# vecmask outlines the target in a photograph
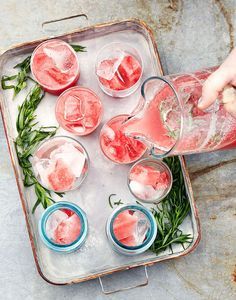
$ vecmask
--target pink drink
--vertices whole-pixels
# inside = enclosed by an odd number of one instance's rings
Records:
[[[100,134],[100,142],[101,148],[104,154],[108,158],[113,161],[121,164],[125,164],[133,162],[137,160],[144,154],[146,150],[146,146],[141,142],[130,137],[125,136],[119,129],[123,121],[127,119],[129,115],[118,115],[106,123],[103,127]]]
[[[168,166],[163,162],[155,159],[146,158],[139,161],[134,165],[132,167],[129,173],[128,180],[129,189],[134,196],[140,200],[145,202],[154,202],[156,203],[162,200],[168,194],[171,189],[172,185],[172,175],[170,170]]]
[[[102,104],[98,96],[94,92],[87,88],[81,87],[76,86],[69,89],[60,95],[57,101],[56,108],[56,117],[59,124],[66,130],[76,135],[81,136],[87,135],[94,131],[99,125],[101,121],[103,111]]]
[[[50,93],[58,95],[59,94],[68,88],[76,84],[76,83],[79,78],[79,64],[78,59],[76,53],[70,45],[62,40],[55,39],[53,40],[49,40],[42,43],[35,49],[32,55],[31,62],[31,70],[35,80],[44,88],[44,90]]]
[[[156,155],[179,154],[186,154],[216,150],[224,148],[236,141],[236,119],[226,112],[223,105],[219,100],[207,111],[200,110],[197,106],[202,93],[202,85],[206,78],[216,69],[211,69],[200,71],[193,74],[175,75],[170,76],[170,81],[174,87],[179,97],[178,101],[172,89],[167,85],[160,81],[157,90],[149,100],[144,105],[144,109],[124,124],[121,129],[123,133],[129,136],[134,136],[143,139],[154,146]],[[146,90],[148,95],[148,89],[153,92],[157,88],[152,85],[151,77]]]
[[[96,66],[96,73],[98,77],[99,84],[103,91],[109,95],[116,97],[125,97],[129,95],[134,92],[137,88],[141,78],[142,74],[142,61],[140,56],[136,50],[130,46],[125,44],[117,43],[112,43],[102,48],[98,56]]]
[[[60,192],[70,191],[79,187],[88,173],[89,159],[87,154],[85,150],[81,144],[77,141],[71,138],[67,137],[62,137],[56,136],[41,143],[35,152],[32,160],[32,164],[34,172],[36,178],[40,183],[43,186],[49,190]]]
[[[50,215],[47,221],[46,225],[46,229],[47,237],[53,241],[54,243],[62,245],[67,245],[73,243],[79,236],[81,232],[81,223],[80,219],[77,214],[72,211],[73,210],[65,209],[59,209],[61,210],[57,210]]]
[[[106,87],[111,89],[114,90],[122,90],[127,89],[134,85],[139,79],[141,75],[141,68],[140,64],[136,58],[130,55],[126,55],[121,61],[118,67],[116,72],[115,72],[110,80],[104,78],[100,76],[99,77],[100,82]],[[113,69],[118,61],[118,57],[114,59],[108,59],[101,62],[99,66],[99,70],[100,72],[104,72],[108,69]]]
[[[116,238],[120,243],[125,245],[128,246],[136,246],[136,244],[135,235],[138,222],[138,216],[133,213],[133,212],[129,210],[125,210],[119,214],[118,215],[114,221],[113,228],[114,234]]]

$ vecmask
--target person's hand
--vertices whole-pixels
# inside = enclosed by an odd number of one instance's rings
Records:
[[[236,47],[230,54],[221,66],[213,73],[206,80],[203,85],[202,93],[202,97],[198,107],[203,110],[207,109],[218,97],[219,93],[223,91],[222,96],[222,101],[226,110],[234,116],[236,117],[236,89],[233,87],[236,87]]]

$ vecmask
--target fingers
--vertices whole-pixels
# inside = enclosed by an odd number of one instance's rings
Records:
[[[236,83],[236,48],[235,48],[226,59],[222,65],[213,73],[210,75],[203,85],[202,94],[202,101],[199,103],[198,107],[203,110],[210,106],[217,98],[218,97],[220,92],[224,89],[226,85],[230,83],[230,84],[235,85]]]
[[[233,101],[229,102],[225,104],[224,103],[224,107],[227,111],[228,112],[234,117],[236,118],[236,101]]]
[[[212,104],[213,104],[218,97],[220,92],[222,91],[225,86],[229,83],[230,79],[228,74],[226,68],[222,68],[218,69],[208,77],[206,81],[204,82],[202,90],[202,98],[199,104],[198,105],[199,108],[203,110],[207,108]]]

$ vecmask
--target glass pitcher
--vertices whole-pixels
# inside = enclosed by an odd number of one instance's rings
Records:
[[[130,117],[122,126],[121,130],[127,135],[143,141],[150,146],[152,155],[159,158],[172,155],[188,154],[204,152],[227,148],[236,146],[236,119],[225,110],[223,102],[221,101],[222,95],[215,102],[211,107],[204,111],[200,110],[197,105],[201,98],[202,90],[202,85],[207,78],[216,68],[205,69],[191,74],[178,74],[161,77],[157,76],[148,78],[143,84],[141,88],[141,98],[139,104]]]

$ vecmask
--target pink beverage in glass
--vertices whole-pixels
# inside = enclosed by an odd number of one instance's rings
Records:
[[[114,97],[125,97],[129,95],[135,91],[139,86],[142,74],[143,68],[141,56],[139,54],[136,49],[127,44],[117,43],[116,42],[107,45],[101,49],[98,55],[96,65],[96,75],[97,75],[99,84],[102,90],[107,94]]]
[[[87,175],[89,166],[89,157],[84,147],[77,141],[72,138],[64,136],[56,136],[47,140],[46,140],[40,144],[33,155],[32,164],[35,176],[42,186],[50,190],[58,192],[64,192],[76,189],[81,185]]]
[[[31,58],[31,70],[34,78],[44,90],[50,93],[58,95],[65,90],[70,87],[76,84],[79,78],[80,73],[79,70],[79,64],[77,54],[69,44],[61,40],[57,39],[53,39],[44,42],[38,45],[34,51]]]
[[[140,141],[133,139],[132,137],[128,137],[121,133],[119,129],[121,126],[122,122],[128,118],[128,115],[118,115],[107,122],[103,127],[100,134],[100,145],[103,152],[105,156],[114,162],[121,164],[126,164],[131,163],[139,159],[145,153],[146,149],[146,145]]]
[[[91,90],[87,88],[83,87],[76,86],[69,89],[62,93],[58,98],[56,105],[56,117],[59,124],[66,130],[76,135],[81,136],[87,135],[94,131],[98,127],[100,123],[102,118],[103,110],[102,104],[98,96]]]
[[[46,225],[46,233],[48,238],[53,242],[57,244],[64,245],[70,244],[74,242],[79,236],[81,232],[81,221],[78,215],[73,211],[69,209],[59,209],[55,211],[48,217],[48,219]]]
[[[163,161],[151,158],[144,158],[135,163],[131,168],[128,177],[128,186],[132,194],[141,201],[149,203],[157,203],[164,199],[170,191],[172,186],[173,179],[172,174],[169,168]]]
[[[202,111],[197,106],[202,94],[202,85],[207,78],[216,68],[212,68],[196,72],[192,74],[180,74],[163,77],[152,77],[146,80],[142,87],[142,97],[137,113],[123,124],[120,130],[128,136],[139,138],[147,143],[152,149],[152,154],[161,157],[169,155],[186,154],[196,153],[216,150],[231,146],[236,142],[236,119],[229,114],[224,108],[224,106],[220,99],[216,99],[216,102],[206,111]]]

